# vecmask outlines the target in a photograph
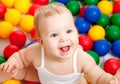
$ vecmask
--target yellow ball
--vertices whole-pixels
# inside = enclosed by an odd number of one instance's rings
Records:
[[[10,79],[6,81],[1,84],[20,84],[22,83],[18,80],[12,79]]]
[[[26,32],[30,32],[34,27],[34,17],[31,15],[26,15],[21,19],[20,24],[20,28],[24,30]]]
[[[99,25],[95,25],[93,26],[89,29],[88,34],[94,41],[98,40],[106,38],[105,37],[105,31],[103,27]]]
[[[9,9],[5,14],[4,18],[6,22],[7,21],[11,23],[11,24],[15,26],[19,24],[21,17],[21,13],[16,9]]]
[[[15,0],[1,0],[1,1],[5,6],[10,8],[13,7],[14,3]]]
[[[104,0],[102,1],[101,1],[97,4],[99,5],[97,5],[101,12],[102,13],[109,15],[112,14],[113,8],[113,6],[111,2],[109,1]]]
[[[14,29],[12,24],[6,21],[2,21],[1,23],[0,21],[0,38],[5,39],[7,39],[11,33],[12,33]]]
[[[23,14],[26,14],[28,11],[30,7],[30,1],[26,0],[15,0],[14,7],[15,8]]]

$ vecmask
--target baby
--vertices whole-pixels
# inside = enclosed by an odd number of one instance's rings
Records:
[[[87,84],[82,82],[83,77],[84,79],[84,73],[89,78],[92,84],[120,84],[120,74],[119,69],[115,76],[111,75],[112,74],[107,73],[97,65],[96,64],[93,58],[86,53],[79,44],[78,37],[78,33],[76,27],[75,28],[73,17],[70,11],[62,4],[58,3],[53,3],[55,4],[49,4],[44,6],[37,11],[35,15],[35,27],[37,31],[37,37],[38,43],[36,43],[27,47],[28,48],[23,49],[18,52],[14,53],[6,62],[0,65],[0,69],[5,72],[10,73],[11,73],[11,77],[15,77],[18,73],[17,72],[31,65],[33,65],[36,69],[38,73],[39,79],[41,83],[42,84]]]

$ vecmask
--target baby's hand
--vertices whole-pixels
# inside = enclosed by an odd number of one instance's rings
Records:
[[[120,69],[119,69],[110,82],[110,84],[120,84]]]
[[[0,70],[4,72],[5,73],[10,73],[11,74],[11,78],[15,77],[17,73],[18,67],[18,62],[17,64],[16,60],[12,59],[11,61],[11,59],[6,62],[0,65]]]

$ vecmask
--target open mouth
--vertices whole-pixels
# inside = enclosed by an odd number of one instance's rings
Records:
[[[70,50],[70,46],[64,46],[60,48],[60,51],[65,52],[69,51]]]

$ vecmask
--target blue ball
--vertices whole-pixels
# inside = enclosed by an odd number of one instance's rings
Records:
[[[117,40],[112,43],[111,50],[112,54],[116,55],[115,56],[120,58],[120,39],[118,40]]]
[[[61,3],[65,4],[70,0],[56,0]]]
[[[90,22],[95,22],[100,18],[101,14],[101,13],[98,7],[94,5],[91,5],[87,7],[84,13],[84,15],[85,19],[89,21]]]
[[[103,39],[102,40],[98,40],[94,43],[93,48],[93,50],[99,54],[99,56],[103,56],[107,54],[110,50],[110,44],[107,40]]]
[[[87,33],[91,25],[89,22],[88,22],[83,18],[77,18],[75,21],[75,26],[77,27],[79,34]]]

